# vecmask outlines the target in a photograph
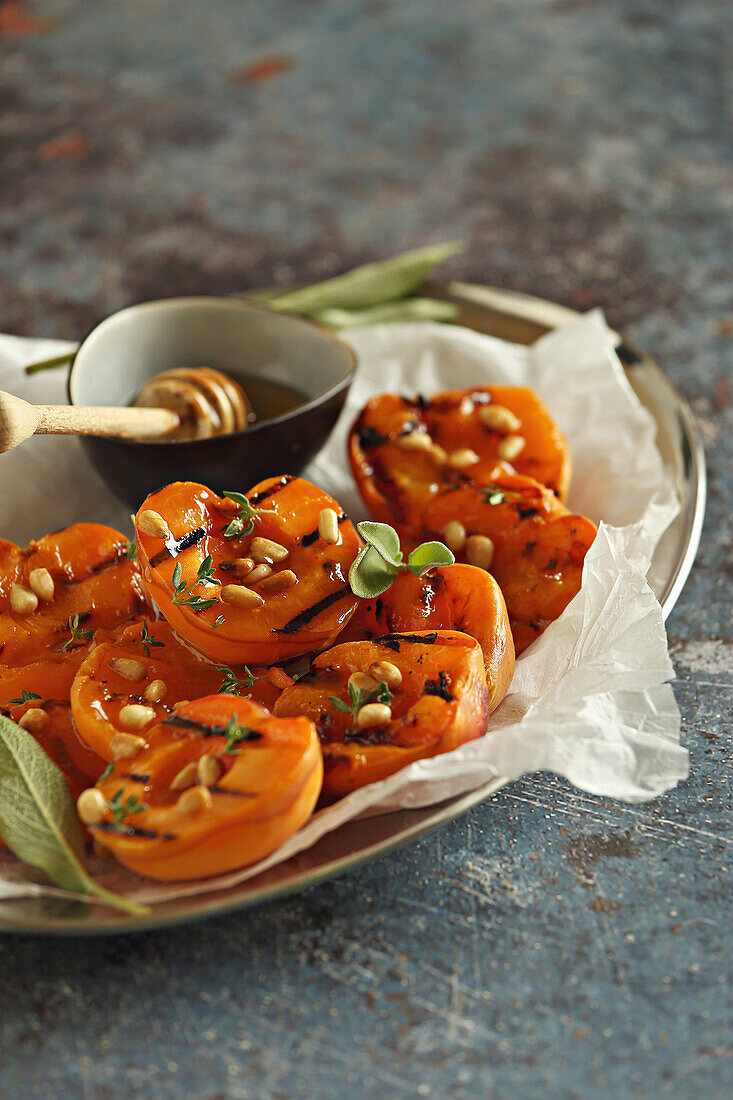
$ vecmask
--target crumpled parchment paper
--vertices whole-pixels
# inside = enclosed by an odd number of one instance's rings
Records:
[[[512,779],[543,768],[560,774],[585,791],[635,802],[655,797],[687,776],[687,754],[680,744],[680,718],[669,681],[673,678],[661,608],[645,578],[654,547],[679,508],[672,480],[657,450],[653,420],[636,398],[614,353],[602,315],[596,311],[525,348],[456,327],[428,323],[377,326],[348,334],[361,362],[346,408],[329,441],[303,475],[332,492],[355,521],[366,515],[351,478],[345,454],[345,437],[353,417],[371,395],[386,391],[431,394],[441,389],[492,383],[529,385],[538,392],[569,439],[574,471],[569,506],[600,523],[599,533],[585,560],[582,589],[560,617],[518,661],[510,692],[490,720],[486,736],[453,752],[417,762],[388,779],[355,792],[316,815],[277,852],[255,866],[200,883],[156,884],[147,882],[109,862],[93,864],[105,886],[146,904],[230,887],[309,847],[327,832],[358,815],[426,805],[475,789],[498,775]],[[96,519],[128,530],[128,515],[85,462],[76,439],[39,438],[0,458],[0,534],[19,543],[75,520]],[[37,402],[65,401],[64,372],[24,376],[23,365],[65,351],[69,344],[0,336],[0,387]],[[46,885],[40,876],[6,855],[0,861],[0,896],[59,891]]]

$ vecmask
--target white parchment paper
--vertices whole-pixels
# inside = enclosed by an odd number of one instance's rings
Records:
[[[687,776],[687,754],[680,744],[680,718],[669,681],[673,678],[661,609],[645,578],[654,546],[678,510],[674,486],[655,445],[653,420],[636,398],[613,351],[603,317],[597,311],[525,348],[456,327],[435,324],[381,325],[348,334],[361,362],[346,408],[327,444],[303,475],[332,492],[355,521],[366,516],[349,472],[344,449],[349,424],[368,397],[383,391],[431,394],[441,389],[492,383],[529,385],[538,392],[569,439],[574,471],[569,505],[600,524],[599,533],[585,560],[582,589],[565,611],[518,661],[509,694],[492,717],[485,736],[451,753],[415,763],[385,781],[361,789],[319,813],[273,855],[255,866],[200,883],[154,885],[114,865],[94,864],[104,885],[145,903],[230,887],[314,844],[322,835],[358,815],[430,804],[473,789],[499,775],[512,779],[539,769],[555,771],[586,791],[635,802],[655,797]],[[94,519],[127,529],[128,516],[86,463],[76,440],[35,439],[0,458],[0,534],[18,543],[79,519]],[[24,376],[23,365],[65,351],[69,344],[0,336],[0,387],[37,402],[65,401],[63,372]],[[0,896],[57,891],[7,855],[0,859]]]

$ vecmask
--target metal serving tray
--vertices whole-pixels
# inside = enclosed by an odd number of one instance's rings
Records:
[[[472,792],[429,807],[386,814],[343,825],[308,850],[262,874],[228,890],[157,904],[147,918],[128,917],[102,906],[47,896],[0,899],[0,931],[58,935],[97,935],[162,927],[241,909],[310,886],[400,846],[454,818],[504,786],[508,780],[498,778]],[[699,545],[705,507],[706,481],[703,449],[690,407],[651,358],[614,333],[616,348],[633,388],[656,422],[659,451],[676,482],[682,509],[656,548],[649,575],[650,583],[660,601],[665,617],[671,612],[689,574]],[[577,312],[544,300],[495,288],[456,282],[430,286],[430,295],[454,302],[460,309],[459,324],[517,343],[530,344],[547,331],[577,318]]]

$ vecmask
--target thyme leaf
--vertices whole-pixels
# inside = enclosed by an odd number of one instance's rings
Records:
[[[224,491],[223,496],[238,505],[239,512],[223,530],[223,537],[227,539],[242,538],[251,534],[254,529],[254,521],[256,516],[263,514],[276,514],[274,509],[255,508],[244,494],[233,491]]]
[[[141,635],[139,640],[142,647],[147,656],[150,657],[150,648],[152,647],[156,648],[165,646],[165,643],[156,640],[150,633],[147,621],[144,621]]]
[[[362,689],[355,688],[354,684],[349,684],[348,688],[349,696],[349,702],[345,702],[337,697],[329,697],[329,700],[336,710],[345,714],[350,714],[355,722],[359,710],[364,706],[370,703],[376,702],[390,705],[393,695],[385,681],[380,681],[376,687],[367,693]]]
[[[228,694],[238,694],[240,687],[247,688],[251,688],[259,677],[255,677],[248,666],[244,666],[243,671],[243,676],[238,678],[236,674],[232,669],[225,666],[216,666],[217,670],[224,676],[221,686],[217,689],[217,693]]]
[[[196,578],[190,588],[187,582],[182,579],[181,563],[177,561],[172,576],[172,582],[174,589],[174,594],[172,598],[172,603],[181,606],[188,606],[195,610],[204,610],[214,605],[218,602],[216,598],[206,598],[194,595],[190,589],[199,584],[220,585],[219,581],[213,578],[213,562],[210,554],[202,562],[199,567]]]
[[[262,738],[262,734],[253,728],[238,724],[235,714],[232,716],[227,725],[225,733],[226,741],[224,750],[224,754],[237,755],[241,753],[236,747],[237,745],[247,741],[257,740]]]
[[[10,704],[14,704],[21,705],[32,700],[37,700],[42,698],[39,694],[22,690],[20,698],[12,698],[8,700]]]
[[[69,614],[68,625],[70,633],[70,637],[61,648],[63,652],[67,651],[75,641],[82,641],[92,639],[94,635],[94,629],[84,629],[79,626],[80,617],[78,613],[73,615]]]

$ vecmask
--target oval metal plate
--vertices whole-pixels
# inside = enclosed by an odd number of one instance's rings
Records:
[[[156,928],[222,914],[287,894],[327,879],[404,844],[454,818],[504,786],[508,781],[498,778],[472,792],[430,807],[381,815],[342,826],[307,851],[232,889],[158,904],[148,918],[125,917],[99,906],[45,896],[0,899],[0,931],[58,935],[97,935]],[[676,602],[692,566],[700,540],[706,497],[705,461],[701,442],[689,406],[650,357],[614,333],[614,343],[634,390],[657,424],[657,446],[676,483],[682,509],[656,549],[648,578],[667,617]],[[495,288],[455,282],[430,286],[430,295],[454,302],[460,308],[459,323],[484,333],[528,345],[546,332],[576,319],[579,314],[555,303]]]

